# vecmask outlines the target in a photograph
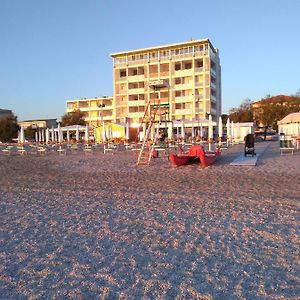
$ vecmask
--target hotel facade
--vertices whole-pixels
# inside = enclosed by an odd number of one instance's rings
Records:
[[[85,122],[91,126],[95,126],[95,127],[99,126],[103,122],[115,122],[114,111],[113,100],[112,96],[108,97],[104,96],[103,97],[85,98],[80,99],[76,100],[67,100],[67,114],[75,110],[81,110],[84,114]]]
[[[196,121],[200,119],[207,119],[210,114],[215,122],[221,114],[221,69],[218,50],[214,48],[208,38],[201,40],[193,40],[186,42],[142,49],[120,52],[111,54],[113,61],[113,97],[89,99],[71,100],[67,101],[67,113],[78,108],[86,113],[86,121],[91,125],[96,125],[100,120],[119,123],[139,124],[142,120],[148,101],[156,101],[168,108],[168,120],[173,121],[183,120],[188,121]],[[154,88],[154,83],[160,85],[159,89]],[[102,101],[108,104],[103,105]]]

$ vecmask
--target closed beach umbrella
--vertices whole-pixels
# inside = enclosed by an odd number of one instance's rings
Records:
[[[70,140],[70,132],[68,128],[67,129],[67,141],[69,144]]]
[[[223,135],[223,125],[221,116],[219,117],[218,132],[219,137],[220,143]]]
[[[125,133],[126,135],[125,139],[128,140],[129,140],[129,123],[127,120],[126,125],[126,129]]]
[[[79,140],[79,128],[77,124],[76,129],[76,135],[75,139],[76,137],[76,142],[80,141]]]
[[[233,141],[235,138],[234,127],[234,123],[235,122],[231,121],[231,140]]]
[[[51,138],[52,144],[54,142],[55,138],[55,131],[53,126],[52,125],[51,134]]]
[[[181,124],[181,137],[184,142],[185,136],[185,132],[184,121],[182,121]]]
[[[89,141],[89,129],[88,125],[86,125],[85,132],[85,142],[88,143]]]
[[[170,121],[167,126],[168,126],[168,139],[172,139],[173,137],[173,125]]]
[[[42,129],[41,132],[41,141],[44,142],[45,140],[45,136],[44,129]]]
[[[201,141],[203,138],[203,127],[201,122],[200,124],[200,133],[199,133]]]
[[[209,115],[208,133],[209,150],[210,152],[211,150],[211,145],[213,141],[213,128],[212,121],[212,117],[213,116]]]
[[[35,131],[35,141],[38,142],[38,131]]]
[[[105,125],[103,121],[102,126],[102,140],[103,142],[106,141],[106,136]]]
[[[49,142],[49,136],[50,138],[49,134],[50,136],[49,129],[50,128],[46,128],[45,135],[45,141],[47,145]]]
[[[192,120],[192,133],[191,131],[192,135],[192,140],[194,140],[194,135],[195,137],[194,130],[194,124]]]
[[[41,143],[42,141],[42,132],[40,129],[38,132],[38,142]]]
[[[228,117],[226,125],[227,131],[227,146],[228,146],[230,141],[231,135],[230,123],[230,119]]]
[[[58,134],[58,143],[61,143],[62,141],[62,133],[60,124],[59,122],[57,130]]]
[[[20,143],[23,144],[25,143],[25,139],[24,128],[25,127],[21,126],[20,131]]]

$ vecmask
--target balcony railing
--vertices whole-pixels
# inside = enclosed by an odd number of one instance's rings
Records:
[[[179,97],[175,97],[175,103],[193,102],[191,101],[193,101],[193,96],[181,96]]]
[[[134,82],[143,81],[145,79],[145,75],[143,74],[141,75],[136,75],[128,76],[127,79],[128,77],[128,82]]]
[[[195,73],[203,72],[204,70],[204,68],[202,67],[196,67],[195,69]]]
[[[186,109],[175,109],[175,114],[180,114],[184,115],[189,114],[193,114],[193,110],[192,108],[188,108]]]
[[[131,94],[144,94],[145,90],[145,88],[131,88],[133,89],[128,89],[128,93]]]
[[[181,90],[192,89],[193,87],[193,83],[191,82],[192,83],[180,84],[174,85],[174,89],[177,90]]]
[[[186,69],[176,70],[175,72],[175,76],[186,76],[191,75],[193,74],[193,70],[192,68],[190,69]]]
[[[129,106],[140,106],[145,105],[145,100],[129,100],[128,103]]]

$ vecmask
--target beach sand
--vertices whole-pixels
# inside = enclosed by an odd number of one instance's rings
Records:
[[[16,156],[0,155],[0,299],[247,299],[300,299],[300,238],[299,234],[300,214],[300,153],[280,155],[277,142],[270,142],[269,148],[259,157],[257,166],[229,166],[230,162],[243,151],[243,145],[236,145],[225,151],[214,166],[204,169],[196,165],[173,168],[165,156],[152,160],[150,166],[135,167],[135,155],[132,150],[105,154],[98,152],[85,154],[81,152],[68,155],[32,155]]]

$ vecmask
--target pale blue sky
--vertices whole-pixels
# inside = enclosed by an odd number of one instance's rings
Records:
[[[65,112],[65,100],[106,95],[112,95],[112,61],[109,53],[186,41],[192,38],[197,39],[209,38],[215,47],[219,49],[222,68],[222,80],[223,112],[227,112],[229,108],[238,106],[246,97],[254,100],[262,98],[267,94],[295,94],[300,88],[300,0],[217,0],[213,1],[193,0],[176,1],[164,0],[142,1],[138,0],[0,0],[0,108],[12,109],[19,120],[39,118],[60,118]]]

